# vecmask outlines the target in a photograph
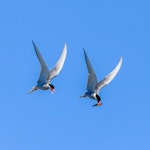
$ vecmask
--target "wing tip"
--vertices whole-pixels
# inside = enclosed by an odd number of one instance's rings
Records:
[[[84,53],[85,59],[87,59],[87,55],[85,49],[83,47],[83,51]]]
[[[86,52],[84,48],[83,49],[84,54],[86,54]]]
[[[65,42],[63,51],[67,52],[67,44]]]
[[[122,55],[120,58],[120,61],[124,60],[123,59]]]
[[[32,39],[32,44],[35,45],[35,43]]]
[[[34,41],[32,39],[32,43],[35,49],[37,49],[37,47]]]
[[[121,55],[119,62],[120,65],[122,65],[122,63],[123,59]]]

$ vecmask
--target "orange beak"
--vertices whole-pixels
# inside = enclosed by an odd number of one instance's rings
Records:
[[[93,105],[93,107],[96,106],[101,106],[103,104],[100,102],[96,103],[98,104]]]
[[[50,88],[51,93],[54,94],[55,93],[55,89],[54,88]]]

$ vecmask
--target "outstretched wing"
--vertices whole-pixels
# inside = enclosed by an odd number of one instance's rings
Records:
[[[122,64],[122,57],[121,57],[117,65],[112,72],[109,73],[104,79],[97,83],[95,90],[96,93],[100,93],[99,92],[103,87],[111,82],[114,78],[118,72]]]
[[[65,44],[63,51],[60,57],[55,66],[49,73],[48,79],[47,82],[48,83],[55,77],[58,75],[62,68],[64,64],[66,58],[67,50],[67,45]]]
[[[34,42],[35,41],[32,41],[35,51],[41,66],[41,69],[40,76],[37,82],[38,82],[38,84],[46,82],[49,74],[49,71],[47,66],[45,62],[44,61],[44,60],[41,55],[37,47]]]
[[[89,74],[88,75],[87,90],[91,92],[94,92],[95,87],[97,83],[97,78],[91,64],[87,55],[84,49],[83,48],[84,52],[85,59],[87,66],[88,72]]]

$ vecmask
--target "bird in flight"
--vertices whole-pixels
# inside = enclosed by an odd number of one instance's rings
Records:
[[[105,78],[98,82],[97,79],[96,75],[93,69],[89,59],[84,49],[82,50],[84,50],[84,54],[87,67],[88,71],[88,77],[87,88],[87,92],[86,92],[81,96],[80,96],[81,98],[88,97],[92,99],[97,100],[97,104],[93,105],[94,106],[100,106],[102,105],[100,95],[99,97],[99,92],[103,87],[111,82],[114,78],[118,72],[122,64],[122,56],[120,59],[117,65]]]
[[[37,47],[33,41],[32,41],[35,51],[36,54],[40,63],[41,67],[40,77],[39,78],[37,82],[37,85],[32,88],[28,93],[35,92],[33,91],[40,89],[40,90],[44,90],[51,89],[49,90],[53,93],[55,92],[55,88],[54,85],[50,84],[51,80],[59,74],[64,64],[66,58],[67,50],[67,46],[65,43],[64,48],[60,57],[52,70],[49,71],[49,70]]]

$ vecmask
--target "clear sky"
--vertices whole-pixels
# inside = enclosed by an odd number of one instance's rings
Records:
[[[14,1],[4,0],[0,2],[0,65],[1,71],[0,76],[1,80],[0,93],[0,150],[142,150],[150,150],[150,88],[150,68],[150,0],[93,0],[90,2],[86,0],[75,1],[65,0],[42,0],[12,0]],[[87,98],[83,99],[78,98],[86,91],[87,77],[88,74],[82,48],[85,48],[90,60],[99,80],[109,73],[117,64],[121,56],[123,57],[123,63],[119,72],[113,81],[100,92],[103,105],[100,107],[90,107],[97,102]],[[33,39],[50,69],[54,66],[61,53],[65,43],[68,45],[68,54],[63,68],[60,74],[51,83],[55,85],[56,91],[52,96],[49,90],[45,91],[40,90],[30,94],[26,94],[36,83],[38,79],[40,71],[40,66],[32,44]]]

